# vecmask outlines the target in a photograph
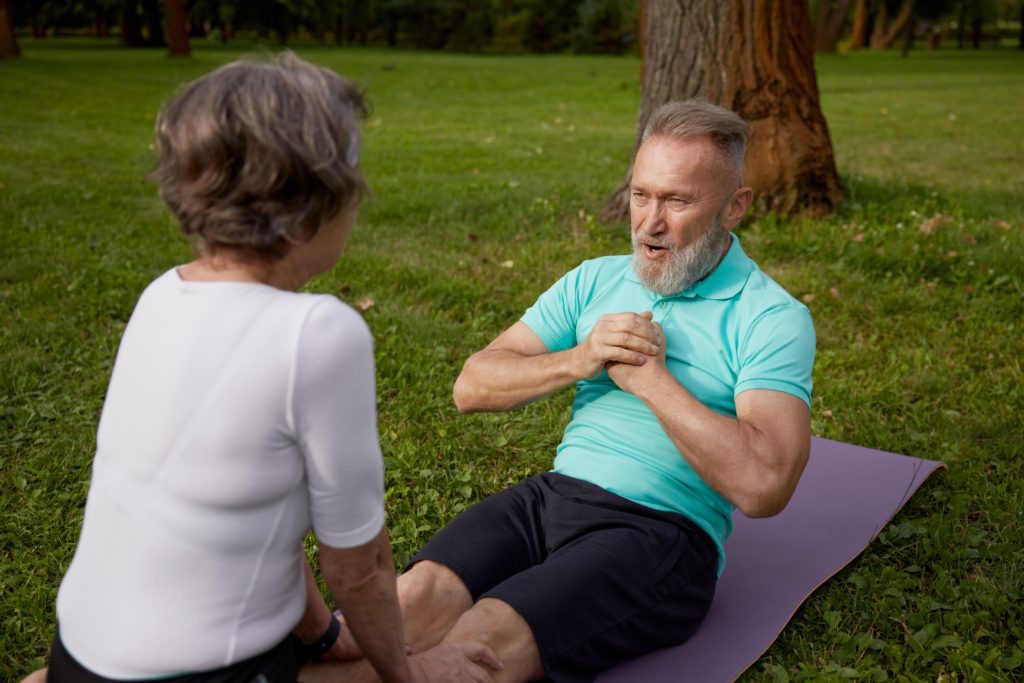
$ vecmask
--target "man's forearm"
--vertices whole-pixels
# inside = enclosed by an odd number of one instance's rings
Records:
[[[752,419],[743,420],[722,415],[704,405],[670,375],[666,375],[638,395],[652,411],[677,449],[703,480],[749,516],[760,517],[776,514],[786,505],[806,460],[806,447],[801,447],[802,435],[789,430],[780,439],[777,433],[770,434],[758,428],[758,424],[771,421],[772,416],[755,414]],[[779,394],[778,401],[800,401],[794,397]]]
[[[525,355],[508,349],[488,348],[476,353],[467,360],[453,390],[454,403],[461,412],[487,412],[508,410],[519,407],[585,378],[577,358],[577,347],[564,351],[534,355]]]

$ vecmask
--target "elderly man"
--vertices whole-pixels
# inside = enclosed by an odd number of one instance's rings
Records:
[[[810,312],[755,266],[730,231],[741,221],[753,197],[742,176],[747,126],[739,116],[700,99],[667,104],[652,115],[634,162],[630,202],[633,254],[588,260],[559,280],[511,327],[467,361],[454,389],[455,404],[462,412],[510,410],[575,383],[575,403],[551,472],[533,477],[470,508],[440,532],[414,558],[398,583],[408,642],[416,651],[444,640],[482,639],[497,652],[505,668],[493,673],[496,681],[524,681],[547,677],[559,683],[592,680],[599,671],[629,657],[684,641],[696,630],[711,604],[735,505],[748,516],[770,516],[783,510],[797,483],[809,454],[809,413],[814,335]]]

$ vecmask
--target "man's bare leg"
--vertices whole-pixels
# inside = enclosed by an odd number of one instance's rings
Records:
[[[469,591],[459,578],[448,567],[429,561],[421,561],[399,577],[397,583],[399,603],[402,611],[404,637],[414,654],[428,649],[442,642],[462,615],[474,606]],[[313,663],[303,668],[300,677],[301,683],[328,683],[332,681],[342,681],[354,683],[377,683],[379,678],[366,660]]]
[[[414,653],[423,651],[442,642],[464,613],[474,607],[470,593],[459,577],[446,566],[430,561],[420,561],[398,578],[398,598],[402,613],[405,638]]]
[[[479,641],[491,647],[504,664],[504,670],[492,672],[495,683],[522,683],[543,678],[544,674],[539,652],[533,633],[526,621],[508,604],[498,599],[482,598],[459,618],[455,625],[444,639],[447,643],[471,640]]]

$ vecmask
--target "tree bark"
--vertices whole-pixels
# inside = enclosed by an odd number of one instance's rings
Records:
[[[866,42],[868,23],[870,16],[869,0],[857,0],[857,4],[855,7],[853,26],[848,51],[854,51],[863,48]]]
[[[901,57],[904,58],[908,57],[910,50],[912,49],[915,36],[915,22],[914,17],[912,17],[906,24],[904,30],[904,38],[901,53]]]
[[[745,182],[754,189],[756,209],[787,214],[825,215],[835,209],[842,197],[827,126],[820,109],[813,59],[810,21],[806,4],[789,0],[648,0],[645,9],[645,42],[642,92],[634,154],[651,112],[668,101],[701,95],[710,101],[739,113],[752,127],[745,162]],[[602,216],[607,220],[623,220],[628,214],[630,170],[623,184],[608,201]]]
[[[109,37],[109,25],[107,17],[103,11],[97,10],[94,16],[93,32],[95,37],[98,39],[104,39]]]
[[[121,12],[121,39],[124,44],[129,47],[138,47],[143,45],[143,39],[141,31],[141,22],[138,15],[137,8],[137,2],[134,0],[124,0]]]
[[[20,50],[17,44],[14,32],[13,18],[9,2],[9,0],[0,0],[0,59],[7,58],[16,58],[20,56]]]
[[[819,53],[830,52],[835,52],[849,11],[850,0],[839,0],[834,4],[829,0],[819,0],[816,22],[814,33],[815,51]]]
[[[958,48],[961,49],[965,48],[967,13],[967,9],[966,0],[961,0],[960,7],[959,19],[957,27],[957,34]]]
[[[899,12],[893,21],[889,22],[886,2],[882,0],[876,18],[870,45],[872,49],[888,49],[905,29],[912,16],[913,6],[913,0],[904,0]]]
[[[143,0],[142,5],[144,22],[147,30],[146,45],[153,47],[162,47],[166,46],[163,24],[163,13],[160,0]]]
[[[169,39],[168,48],[170,56],[190,56],[190,44],[184,0],[165,0],[165,7],[167,30]]]

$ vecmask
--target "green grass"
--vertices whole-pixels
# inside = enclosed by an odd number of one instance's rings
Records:
[[[745,680],[1019,680],[1024,674],[1024,564],[1022,383],[1024,255],[1024,56],[1014,51],[842,55],[819,60],[819,83],[848,201],[827,221],[751,219],[739,230],[748,253],[813,310],[818,333],[813,424],[816,435],[946,461],[950,470],[929,481],[865,554],[816,593]],[[375,112],[367,127],[365,166],[376,196],[366,205],[343,263],[309,288],[376,303],[364,313],[376,337],[381,436],[387,464],[389,522],[399,563],[464,506],[548,465],[568,414],[569,391],[507,415],[458,416],[450,400],[450,387],[465,357],[514,321],[549,283],[584,258],[629,250],[626,226],[601,226],[593,217],[627,168],[638,101],[638,62],[629,58],[477,57],[308,47],[298,53],[369,85]],[[53,629],[55,591],[74,551],[89,477],[95,428],[118,339],[139,292],[152,278],[190,254],[145,176],[150,167],[153,117],[177,85],[235,57],[242,48],[199,45],[192,60],[171,61],[158,51],[130,51],[94,41],[25,41],[23,60],[0,62],[0,436],[0,679],[12,679],[43,663]],[[937,215],[937,229],[927,234],[919,226]]]

